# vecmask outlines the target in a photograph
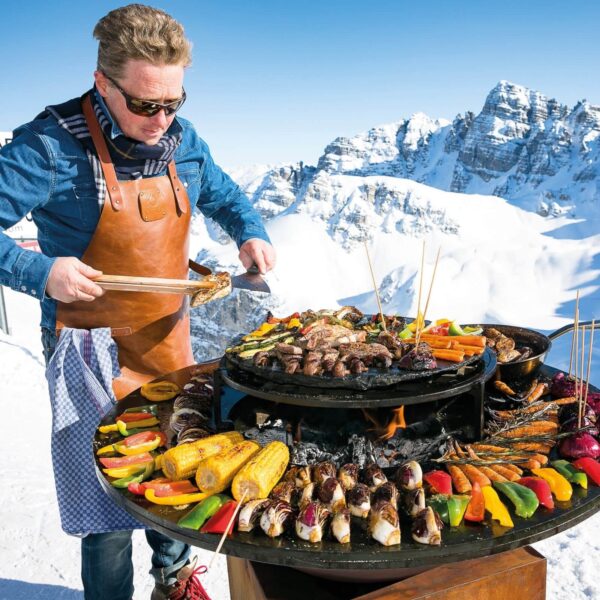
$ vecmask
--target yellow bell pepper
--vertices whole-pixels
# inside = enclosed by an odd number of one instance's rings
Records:
[[[155,456],[154,463],[154,471],[162,469],[163,460],[164,456],[163,454],[160,454]]]
[[[143,385],[140,390],[141,395],[152,401],[163,401],[172,399],[180,393],[180,388],[176,383],[168,381],[160,381],[156,382],[151,382]]]
[[[298,328],[302,326],[300,319],[296,318],[291,318],[287,325],[287,329]]]
[[[114,450],[123,455],[134,455],[152,451],[156,449],[160,445],[161,441],[160,436],[157,436],[155,440],[129,448],[123,444],[118,443],[113,445]]]
[[[145,489],[145,498],[149,501],[161,505],[174,506],[198,502],[206,498],[212,494],[209,493],[195,493],[181,494],[172,496],[160,497],[156,497],[154,489]]]
[[[274,328],[276,327],[278,323],[272,323],[264,322],[259,328],[255,330],[243,337],[243,341],[251,341],[251,340],[263,337],[268,333]]]
[[[485,485],[481,488],[484,498],[485,510],[491,513],[492,519],[498,520],[503,527],[514,527],[514,524],[506,507],[500,499],[496,491],[490,486]]]
[[[115,454],[116,452],[115,447],[114,449],[114,444],[110,444],[108,445],[103,447],[98,450],[97,450],[96,454],[99,456],[103,456],[109,454]]]
[[[423,314],[419,311],[417,317],[414,321],[407,325],[407,328],[413,333],[417,331],[417,326],[419,329],[423,329],[425,323],[424,320]]]
[[[573,492],[573,488],[566,478],[553,468],[539,468],[537,469],[532,469],[532,473],[533,473],[548,482],[552,493],[558,501],[569,501]]]
[[[120,467],[108,468],[102,469],[103,473],[110,477],[117,478],[127,477],[132,475],[136,475],[142,473],[146,468],[146,464],[137,464]]]
[[[137,421],[126,423],[118,419],[116,423],[117,429],[124,437],[128,436],[130,431],[135,429],[151,427],[159,424],[159,420],[155,417],[151,417],[140,421]]]
[[[118,427],[116,423],[113,424],[111,424],[98,427],[98,431],[103,434],[112,432],[116,432],[118,431]]]

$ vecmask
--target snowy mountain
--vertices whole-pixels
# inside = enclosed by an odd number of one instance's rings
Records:
[[[254,171],[254,178],[245,177],[240,183],[267,217],[290,206],[292,194],[298,201],[320,199],[320,181],[334,175],[370,176],[379,175],[410,179],[447,191],[496,195],[543,215],[567,213],[578,216],[598,211],[600,163],[600,107],[583,100],[570,108],[540,93],[506,81],[501,81],[489,93],[480,114],[469,112],[456,116],[452,122],[418,113],[408,119],[377,127],[352,137],[338,137],[327,146],[316,167],[305,166],[301,163]]]

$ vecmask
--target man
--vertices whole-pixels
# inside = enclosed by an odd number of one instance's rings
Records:
[[[102,273],[179,278],[187,278],[189,225],[193,208],[216,220],[238,244],[240,261],[247,268],[255,264],[263,274],[274,266],[275,254],[260,218],[238,187],[215,165],[207,147],[188,121],[175,116],[185,101],[184,70],[191,62],[190,45],[180,24],[163,11],[135,4],[109,12],[93,29],[100,46],[94,88],[79,98],[48,108],[33,121],[15,129],[13,142],[0,151],[0,227],[7,229],[30,212],[39,230],[40,254],[21,249],[4,234],[0,235],[0,283],[40,299],[42,308],[42,338],[47,362],[52,357],[61,327],[84,329],[110,327],[119,351],[121,374],[112,384],[118,399],[152,378],[193,363],[184,297],[168,294],[134,294],[126,292],[104,292],[93,280]],[[64,530],[82,535],[82,576],[86,599],[127,599],[132,597],[131,532],[110,522],[100,531],[90,531],[80,524],[69,529],[61,512]],[[157,582],[153,598],[192,598],[194,585],[187,566],[190,547],[148,530],[147,538],[154,551],[152,572]],[[67,451],[58,437],[53,437],[53,454]],[[61,482],[54,470],[60,500]],[[89,449],[89,439],[80,447]]]

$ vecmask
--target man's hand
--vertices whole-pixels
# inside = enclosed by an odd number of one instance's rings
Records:
[[[91,279],[102,275],[102,272],[95,269],[83,263],[75,257],[59,257],[55,261],[50,271],[46,287],[46,294],[52,298],[61,302],[70,303],[76,301],[93,301],[94,299],[103,295],[104,291],[101,287],[94,283]]]
[[[262,276],[274,268],[276,261],[275,249],[268,243],[261,239],[254,238],[246,241],[240,248],[239,258],[242,264],[248,271],[255,264]]]

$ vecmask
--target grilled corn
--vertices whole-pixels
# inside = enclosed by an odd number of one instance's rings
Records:
[[[194,442],[183,444],[170,449],[163,454],[162,469],[166,476],[173,480],[180,480],[189,478],[194,476],[201,461],[204,459],[236,444],[243,441],[243,437],[239,432],[233,431],[207,437]]]
[[[253,441],[243,441],[203,460],[198,466],[196,474],[196,482],[198,487],[202,492],[213,493],[221,492],[228,487],[235,475],[244,464],[260,451],[260,445]]]

